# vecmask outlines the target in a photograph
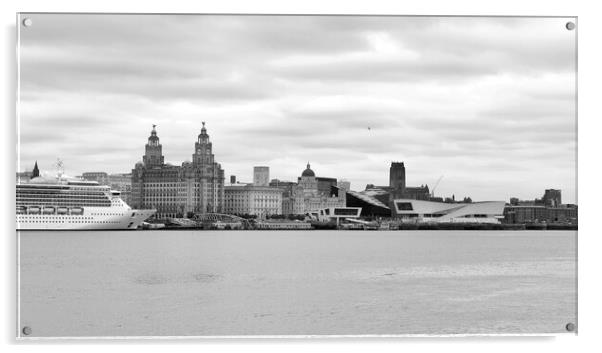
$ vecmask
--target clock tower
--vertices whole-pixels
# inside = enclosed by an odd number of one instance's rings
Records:
[[[195,144],[195,151],[192,157],[193,164],[198,165],[206,165],[214,163],[214,157],[212,153],[212,143],[211,143],[205,126],[205,122],[202,122],[202,127],[201,132],[198,136],[197,142]]]
[[[162,146],[159,141],[159,137],[157,136],[156,125],[153,125],[152,131],[147,143],[145,147],[145,154],[143,157],[143,162],[146,167],[161,167],[164,163],[164,157],[162,154]]]

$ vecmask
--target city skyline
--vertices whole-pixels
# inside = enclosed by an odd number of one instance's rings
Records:
[[[575,203],[576,167],[574,33],[564,29],[565,19],[317,17],[205,16],[136,16],[124,18],[99,15],[72,16],[46,15],[38,19],[33,15],[34,26],[21,30],[20,170],[31,170],[36,159],[42,170],[51,171],[57,156],[64,160],[67,174],[76,175],[89,171],[128,173],[141,158],[151,125],[156,123],[166,162],[178,165],[191,158],[202,121],[206,121],[216,155],[226,173],[242,181],[253,181],[253,166],[270,166],[270,178],[295,181],[309,160],[317,175],[349,180],[353,190],[361,190],[368,184],[387,185],[390,161],[406,162],[408,185],[434,184],[444,174],[435,194],[485,200],[531,199],[542,195],[545,188],[561,189],[565,203]],[[44,31],[36,31],[36,24],[44,24]]]

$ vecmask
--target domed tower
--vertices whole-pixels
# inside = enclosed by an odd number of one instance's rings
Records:
[[[202,122],[202,127],[201,132],[198,136],[197,142],[195,144],[195,152],[192,157],[193,164],[198,165],[209,164],[213,164],[212,144],[210,141],[205,125],[205,122]]]
[[[306,168],[304,171],[303,171],[301,176],[304,177],[315,177],[315,173],[314,172],[310,167],[309,161]]]
[[[314,171],[312,170],[309,161],[306,168],[302,173],[298,184],[303,190],[303,195],[306,197],[312,197],[317,195],[318,186]]]
[[[153,127],[147,143],[145,147],[145,155],[143,156],[143,160],[144,166],[148,167],[152,167],[161,166],[164,164],[164,157],[162,154],[162,146],[159,141],[156,130],[156,125],[153,125]]]

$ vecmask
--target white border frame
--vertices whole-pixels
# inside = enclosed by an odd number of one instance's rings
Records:
[[[402,340],[359,340],[365,343],[386,350],[396,349],[390,342],[409,343],[420,351],[434,349],[441,341],[457,343],[454,348],[465,352],[482,351],[482,342],[507,343],[515,346],[522,344],[546,344],[549,351],[564,351],[585,348],[590,344],[597,345],[597,332],[598,320],[602,315],[600,308],[600,282],[598,278],[600,239],[595,223],[597,202],[600,198],[599,186],[600,166],[596,152],[601,149],[599,136],[600,124],[596,118],[600,116],[599,97],[601,50],[598,44],[601,27],[594,1],[549,1],[531,2],[511,0],[503,2],[487,3],[476,1],[425,1],[408,4],[394,4],[375,1],[335,1],[326,3],[322,1],[308,0],[285,5],[277,1],[256,1],[251,4],[243,1],[230,1],[190,4],[174,0],[169,2],[149,1],[142,3],[107,0],[101,3],[82,3],[75,1],[19,1],[9,0],[2,3],[2,16],[5,27],[4,45],[6,51],[3,77],[13,77],[15,69],[13,52],[14,14],[18,11],[87,11],[136,12],[142,10],[152,12],[223,12],[304,13],[425,14],[471,14],[505,15],[512,14],[541,15],[571,14],[580,16],[579,59],[581,96],[578,103],[580,115],[579,148],[581,152],[579,182],[581,189],[588,191],[579,195],[579,205],[581,214],[579,252],[579,288],[580,314],[579,341],[572,335],[567,339],[564,335],[555,339],[531,337],[508,339],[490,338],[485,340],[455,338],[450,340],[445,338],[424,341],[420,339]],[[8,282],[4,292],[7,296],[4,301],[7,313],[14,313],[15,291],[11,289],[15,282],[15,237],[5,236],[5,272]],[[14,234],[12,217],[13,211],[12,202],[14,195],[13,163],[9,162],[9,175],[4,174],[3,185],[6,196],[2,205],[5,235]],[[10,118],[3,120],[4,140],[8,142],[3,152],[5,161],[13,161],[15,155],[14,128]],[[14,83],[5,82],[2,98],[5,107],[5,116],[14,117]],[[14,343],[14,316],[6,315],[4,321],[5,343]],[[342,342],[336,341],[336,351],[357,351],[366,347],[357,345],[358,340],[346,340]],[[44,347],[44,351],[63,351],[76,347]],[[508,347],[498,345],[486,347],[491,351],[506,351]],[[267,349],[275,351],[282,342],[278,339]],[[194,347],[184,346],[179,349],[193,351]],[[145,350],[154,351],[160,348],[146,346]],[[242,340],[248,345],[258,340]],[[257,350],[254,345],[247,350]],[[301,348],[293,344],[294,350]]]

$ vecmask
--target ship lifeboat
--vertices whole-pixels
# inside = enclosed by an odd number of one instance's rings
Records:
[[[16,212],[18,213],[16,214],[26,214],[26,212],[27,210],[25,206],[17,206]]]
[[[32,207],[28,207],[27,212],[28,210],[28,214],[39,215],[41,211],[40,207],[34,206],[30,206]]]
[[[57,210],[57,214],[62,215],[64,215],[68,214],[68,208],[66,207],[58,207]]]
[[[55,207],[49,206],[45,207],[44,206],[42,213],[46,215],[54,214],[56,210]]]
[[[75,208],[71,208],[71,215],[83,215],[83,208],[79,207],[73,207]]]

